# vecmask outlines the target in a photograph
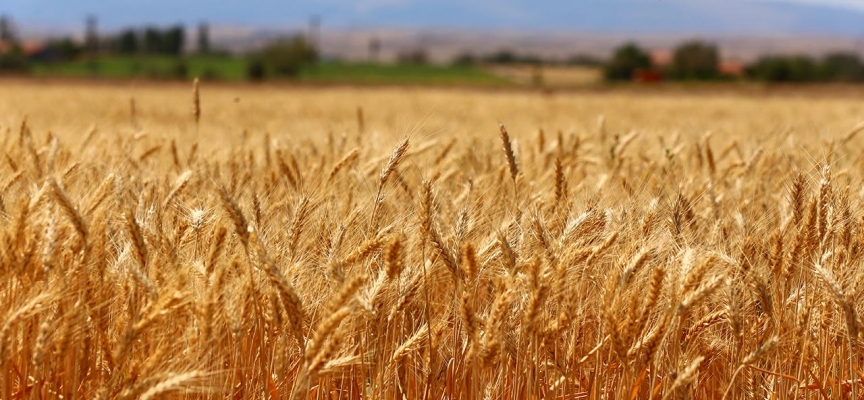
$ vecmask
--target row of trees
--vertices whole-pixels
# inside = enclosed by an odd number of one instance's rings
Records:
[[[174,26],[162,29],[154,26],[147,27],[142,30],[129,29],[125,29],[115,36],[108,38],[107,42],[106,50],[121,54],[156,54],[163,55],[178,56],[182,54],[184,50],[185,40],[185,31],[184,27],[180,25]]]
[[[509,65],[517,64],[522,65],[551,65],[549,64],[562,65],[597,66],[603,66],[603,60],[587,55],[577,54],[562,60],[553,60],[545,59],[539,56],[519,54],[510,50],[505,49],[486,55],[480,56],[467,52],[457,55],[453,60],[453,64],[458,65],[476,65],[480,64]]]
[[[654,72],[670,79],[683,80],[707,80],[723,78],[720,66],[721,58],[716,46],[704,42],[694,41],[685,43],[675,48],[669,65],[658,66],[654,64],[650,54],[635,44],[630,42],[618,48],[611,59],[604,66],[604,77],[611,81],[631,80],[647,72]],[[750,79],[769,82],[864,82],[864,64],[858,55],[851,53],[834,53],[818,59],[806,56],[765,56],[747,66],[743,71],[745,76]]]
[[[134,54],[165,55],[179,58],[183,55],[186,36],[184,27],[180,25],[163,28],[152,26],[141,29],[126,29],[114,35],[98,37],[95,31],[95,20],[88,19],[88,27],[85,42],[79,42],[69,37],[50,39],[41,43],[37,49],[26,52],[12,20],[5,16],[0,16],[0,71],[25,72],[29,69],[31,62],[55,63],[77,60],[83,55],[93,58],[99,55],[113,54],[130,55]],[[198,51],[204,53],[210,52],[209,30],[206,25],[200,25]]]
[[[167,71],[148,68],[143,64],[133,64],[133,68],[139,68],[142,75],[157,78],[186,78],[188,71],[186,55],[187,39],[186,31],[182,25],[164,27],[150,26],[139,29],[128,28],[112,35],[99,35],[96,30],[96,21],[94,17],[87,18],[87,28],[84,41],[80,43],[68,37],[45,41],[38,53],[25,53],[12,20],[5,16],[0,16],[0,72],[27,72],[32,62],[64,62],[76,60],[86,60],[94,75],[99,75],[99,60],[102,56],[111,55],[131,56],[136,55],[156,55],[172,57],[174,61]],[[302,35],[275,39],[262,48],[245,55],[247,62],[246,76],[253,81],[272,77],[293,77],[318,60],[318,51],[312,42]],[[198,25],[196,53],[213,56],[235,57],[215,50],[211,46],[208,24]],[[212,78],[216,78],[215,71],[209,70]]]
[[[632,80],[639,72],[652,71],[661,72],[668,78],[682,80],[699,80],[716,79],[720,77],[720,57],[716,46],[698,41],[683,43],[674,50],[670,65],[666,66],[658,66],[654,64],[650,54],[634,43],[628,43],[618,48],[611,59],[604,65],[604,77],[608,80],[614,81],[625,80]]]
[[[857,55],[849,53],[834,53],[819,59],[803,56],[778,56],[764,57],[748,67],[748,75],[758,80],[777,82],[864,82],[864,64]]]

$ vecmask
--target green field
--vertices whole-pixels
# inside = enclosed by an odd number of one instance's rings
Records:
[[[192,77],[199,77],[210,80],[241,81],[246,79],[246,60],[239,58],[197,56],[187,57],[181,61],[175,58],[162,56],[143,56],[139,57],[104,57],[94,61],[84,60],[54,64],[34,64],[32,71],[33,75],[41,77],[62,77],[85,78],[92,77],[122,79],[138,78],[153,79],[186,79]],[[332,62],[325,62],[305,68],[295,81],[314,83],[385,84],[477,85],[482,86],[505,86],[513,83],[509,80],[495,75],[477,67],[463,66],[383,64]]]
[[[144,57],[104,57],[94,61],[82,60],[53,64],[35,64],[31,72],[36,76],[53,77],[93,77],[116,78],[142,78],[169,79],[182,77],[177,71],[181,64],[185,65],[187,78],[195,76],[226,80],[240,80],[245,79],[246,64],[244,60],[231,58],[199,56],[185,58],[182,62],[176,58],[161,56],[148,56]]]

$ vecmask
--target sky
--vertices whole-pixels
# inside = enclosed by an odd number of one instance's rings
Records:
[[[269,29],[303,27],[312,15],[320,17],[324,28],[342,29],[380,27],[554,31],[591,31],[605,33],[646,33],[799,34],[835,35],[864,37],[864,0],[354,0],[247,0],[241,1],[189,0],[1,0],[0,13],[11,16],[23,31],[60,31],[81,30],[86,15],[93,14],[99,19],[100,28],[110,30],[128,26],[181,24],[193,25],[205,20],[212,25]]]

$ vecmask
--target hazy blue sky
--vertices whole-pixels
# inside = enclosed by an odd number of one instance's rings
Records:
[[[183,23],[192,24],[205,20],[217,25],[270,28],[302,26],[311,14],[321,16],[325,28],[380,27],[419,27],[539,30],[574,30],[612,32],[681,32],[762,33],[810,33],[864,36],[864,0],[356,0],[312,0],[306,1],[260,0],[229,1],[203,0],[0,0],[0,13],[11,15],[24,28],[43,30],[59,30],[80,29],[87,14],[93,13],[98,17],[102,28],[110,29],[128,25]]]

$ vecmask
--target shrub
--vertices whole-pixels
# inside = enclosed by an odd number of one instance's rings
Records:
[[[283,39],[279,39],[269,44],[258,53],[252,57],[260,62],[266,71],[276,76],[285,77],[297,77],[303,68],[317,61],[318,55],[317,51],[309,41],[304,37],[299,35],[292,38]]]
[[[255,81],[259,81],[263,80],[266,76],[266,69],[263,61],[259,58],[254,58],[249,60],[246,69],[246,75],[248,80]]]
[[[188,76],[188,66],[185,60],[181,59],[175,61],[171,68],[170,74],[171,78],[178,79],[186,79]]]
[[[8,51],[4,53],[0,53],[0,73],[18,73],[27,72],[29,69],[29,62],[20,46],[16,44]]]
[[[719,76],[719,62],[720,58],[716,46],[697,41],[685,43],[676,48],[674,52],[672,70],[671,76],[678,79],[693,80],[712,79]]]

